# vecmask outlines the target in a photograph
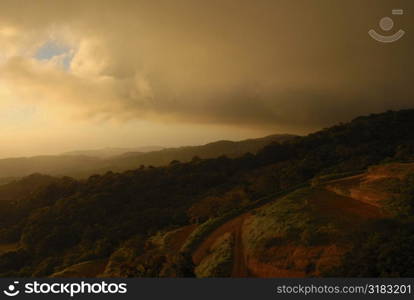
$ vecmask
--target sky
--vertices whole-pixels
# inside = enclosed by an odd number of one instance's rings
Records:
[[[73,150],[109,147],[134,147],[150,145],[174,146],[202,144],[221,139],[237,140],[279,133],[305,134],[364,114],[377,113],[392,109],[414,108],[412,80],[414,73],[412,54],[414,50],[414,2],[409,0],[368,0],[364,1],[314,0],[133,0],[114,1],[105,0],[39,1],[1,0],[0,8],[0,157],[25,156],[60,153]],[[387,44],[376,42],[367,34],[371,28],[384,35],[391,35],[402,28],[406,33],[400,41]],[[379,21],[386,16],[393,18],[394,26],[388,33],[380,28]],[[392,15],[391,10],[398,8],[405,10],[403,15]]]

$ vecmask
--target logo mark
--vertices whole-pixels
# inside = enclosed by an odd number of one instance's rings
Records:
[[[386,43],[392,43],[397,41],[403,37],[405,33],[405,31],[400,29],[395,33],[391,35],[384,35],[377,33],[374,29],[370,29],[368,33],[372,38],[379,42]],[[380,20],[379,24],[380,28],[385,32],[387,32],[394,28],[394,21],[389,17],[384,17]],[[403,9],[393,9],[392,12],[393,15],[403,15]]]
[[[7,289],[3,291],[5,295],[12,297],[13,297],[19,294],[20,292],[20,291],[16,289],[16,287],[19,283],[19,281],[14,281],[14,283],[9,285]]]

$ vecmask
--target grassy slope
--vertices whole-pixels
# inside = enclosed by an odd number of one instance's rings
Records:
[[[193,257],[196,265],[200,264],[207,258],[211,261],[210,251],[215,242],[226,232],[234,234],[238,230],[242,230],[242,236],[246,266],[245,275],[263,277],[286,277],[317,276],[339,264],[342,257],[350,247],[350,240],[355,232],[365,224],[375,220],[389,217],[388,207],[384,207],[384,190],[390,190],[395,183],[393,179],[398,178],[403,179],[413,171],[413,164],[390,164],[370,168],[368,172],[361,175],[335,179],[313,187],[303,188],[252,211],[248,217],[244,215],[228,222],[219,227],[200,244]],[[352,198],[352,195],[362,195],[354,191],[359,189],[364,190],[369,189],[376,191],[377,200],[374,205],[359,197]]]

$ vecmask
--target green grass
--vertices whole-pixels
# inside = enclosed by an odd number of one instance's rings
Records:
[[[228,277],[231,275],[233,255],[234,239],[233,235],[229,233],[226,233],[216,241],[212,247],[212,251],[208,256],[203,259],[199,265],[195,268],[195,272],[196,276],[200,278],[211,277]]]
[[[278,200],[273,203],[260,208],[256,212],[254,216],[246,226],[244,232],[244,240],[249,251],[259,251],[273,245],[279,245],[291,243],[309,246],[327,243],[338,231],[337,226],[331,219],[320,216],[314,208],[308,202],[308,197],[315,191],[311,188],[303,188],[292,193]]]
[[[237,217],[242,212],[242,208],[237,210],[234,210],[220,217],[210,219],[198,226],[190,235],[182,247],[180,252],[185,253],[192,253],[207,236],[220,226],[233,218]]]
[[[249,205],[241,208],[235,209],[219,217],[210,219],[198,226],[196,230],[194,230],[182,247],[180,252],[185,253],[191,253],[196,250],[196,249],[204,239],[216,229],[230,220],[242,214],[262,206],[278,198],[293,192],[295,190],[304,188],[309,186],[309,183],[304,183],[293,188],[264,197],[260,198],[253,202]]]

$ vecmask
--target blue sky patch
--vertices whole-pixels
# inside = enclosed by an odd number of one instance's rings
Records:
[[[35,58],[39,60],[49,60],[56,56],[60,56],[61,55],[66,54],[66,56],[63,60],[63,65],[65,69],[69,69],[70,64],[73,57],[73,55],[70,48],[64,45],[56,43],[57,42],[52,41],[48,41],[40,48],[38,50],[35,55]]]

